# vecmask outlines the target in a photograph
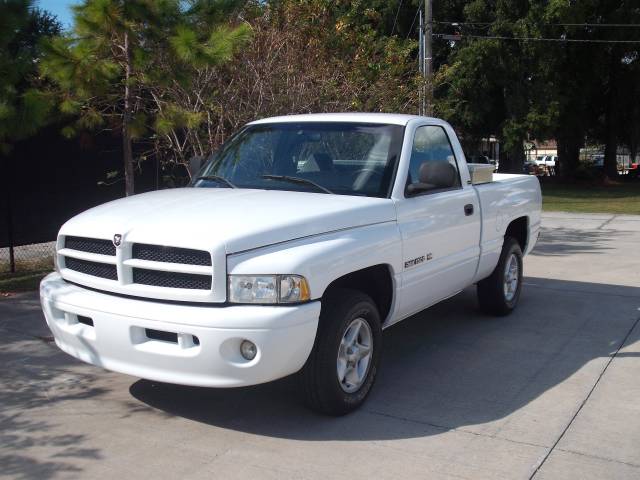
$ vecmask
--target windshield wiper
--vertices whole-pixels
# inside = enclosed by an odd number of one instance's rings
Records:
[[[201,180],[212,180],[220,182],[225,184],[231,188],[238,188],[238,187],[224,177],[215,175],[206,175],[204,176],[199,176],[194,179],[194,181]]]
[[[272,175],[268,174],[266,175],[262,175],[261,178],[266,179],[280,180],[287,181],[293,183],[311,185],[324,192],[324,193],[333,194],[333,192],[327,188],[322,186],[311,180],[303,178],[283,175]]]

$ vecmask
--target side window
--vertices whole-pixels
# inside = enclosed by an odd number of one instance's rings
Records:
[[[443,128],[439,126],[423,126],[416,129],[413,144],[407,181],[406,191],[409,196],[425,192],[457,188],[461,186],[460,177],[454,154],[447,136]]]

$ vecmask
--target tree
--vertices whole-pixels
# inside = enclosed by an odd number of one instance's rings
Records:
[[[436,112],[460,128],[463,138],[471,137],[471,143],[494,133],[502,142],[500,168],[504,171],[521,172],[524,159],[524,142],[536,125],[547,120],[542,113],[531,108],[536,91],[532,81],[536,65],[531,54],[532,46],[526,43],[495,38],[482,39],[481,36],[513,38],[526,35],[530,32],[534,7],[524,0],[515,2],[475,0],[464,7],[464,21],[477,22],[482,26],[469,26],[461,33],[469,35],[450,49],[448,60],[439,70],[436,76]]]
[[[558,114],[552,133],[558,141],[560,172],[564,177],[573,177],[579,162],[579,154],[587,136],[605,143],[605,172],[611,179],[617,176],[616,150],[623,132],[629,125],[619,119],[628,118],[635,106],[633,101],[620,102],[623,97],[633,98],[633,82],[629,74],[636,68],[636,84],[640,80],[637,76],[637,44],[609,44],[600,42],[626,40],[640,40],[637,29],[621,27],[612,27],[607,24],[637,24],[640,17],[640,9],[625,2],[606,2],[590,0],[573,4],[558,0],[552,0],[545,6],[540,33],[543,37],[586,41],[582,43],[557,43],[540,45],[537,52],[540,83],[545,86],[548,102],[556,106]]]
[[[170,88],[161,88],[155,94],[161,123],[156,140],[157,154],[168,163],[181,163],[192,155],[206,156],[214,150],[233,132],[249,121],[268,116],[315,112],[370,111],[416,113],[420,78],[417,73],[415,55],[416,41],[389,35],[392,25],[387,23],[388,17],[371,8],[368,2],[317,0],[278,0],[280,1],[247,3],[241,15],[252,27],[252,40],[226,63],[194,65],[184,72],[189,81],[172,82]]]
[[[42,75],[54,83],[61,113],[73,116],[76,120],[62,131],[66,135],[74,135],[79,129],[100,128],[119,131],[121,135],[126,195],[134,194],[134,140],[148,140],[150,130],[161,135],[166,133],[166,121],[188,124],[199,121],[186,111],[173,108],[170,113],[162,108],[158,93],[182,81],[190,82],[190,69],[195,66],[212,65],[229,59],[230,55],[250,34],[246,25],[230,26],[216,15],[216,10],[231,3],[227,0],[194,0],[187,2],[176,0],[85,0],[74,8],[74,32],[54,38],[47,46],[47,53],[41,65]]]
[[[60,26],[56,19],[46,12],[34,8],[30,0],[5,0],[0,2],[0,153],[8,154],[14,142],[31,135],[48,120],[51,105],[47,98],[38,91],[37,65],[42,55],[42,51],[39,43],[42,38],[58,34],[60,30]]]
[[[623,26],[640,23],[640,6],[635,2],[588,0],[577,2],[562,0],[535,2],[496,0],[473,0],[462,7],[457,0],[439,2],[443,18],[463,23],[455,26],[435,24],[441,32],[463,34],[460,42],[436,42],[436,57],[442,61],[436,77],[436,99],[438,112],[457,126],[465,138],[476,139],[496,133],[509,155],[499,163],[512,171],[519,171],[522,157],[522,142],[528,135],[540,139],[555,138],[558,142],[560,173],[571,177],[577,170],[580,152],[587,135],[605,144],[605,172],[611,179],[617,175],[616,154],[618,144],[622,141],[631,147],[637,137],[637,102],[633,102],[639,80],[640,53],[638,49],[640,30]]]

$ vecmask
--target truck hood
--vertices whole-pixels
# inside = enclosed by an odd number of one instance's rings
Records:
[[[110,239],[116,234],[120,234],[128,241],[207,249],[223,244],[227,253],[234,253],[308,236],[395,220],[395,210],[392,200],[377,198],[288,191],[217,188],[180,188],[141,194],[109,202],[86,211],[69,220],[61,229],[61,234]]]

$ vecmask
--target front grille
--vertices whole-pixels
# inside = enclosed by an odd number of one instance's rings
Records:
[[[66,268],[89,275],[117,281],[117,269],[115,265],[100,263],[78,259],[70,257],[66,257],[64,261]]]
[[[211,266],[211,257],[209,253],[205,251],[191,249],[144,244],[133,244],[132,257],[136,259],[161,262],[195,265],[206,266]]]
[[[105,255],[116,256],[116,249],[113,243],[109,240],[89,238],[84,237],[66,236],[65,239],[65,248],[86,252]]]
[[[212,277],[208,275],[189,274],[182,273],[158,271],[138,268],[133,268],[133,279],[134,283],[155,286],[173,288],[211,290]]]

